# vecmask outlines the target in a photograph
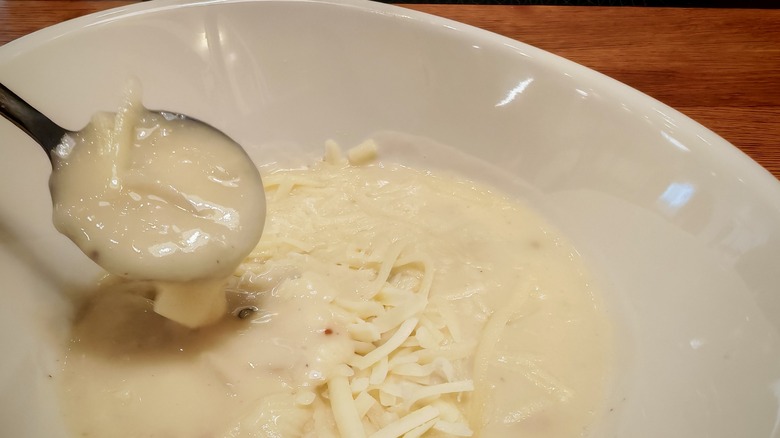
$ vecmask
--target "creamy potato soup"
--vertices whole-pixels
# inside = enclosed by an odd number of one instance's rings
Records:
[[[190,327],[196,327],[212,323],[225,313],[224,281],[257,243],[264,223],[265,201],[259,172],[242,148],[222,133],[191,119],[176,114],[148,111],[141,105],[139,85],[131,81],[127,89],[124,103],[117,113],[97,113],[84,130],[66,135],[52,155],[53,171],[50,180],[56,228],[78,245],[82,251],[110,273],[126,279],[154,281],[157,292],[155,311]]]
[[[533,211],[514,200],[466,179],[372,161],[376,146],[369,142],[349,152],[346,160],[335,145],[329,142],[325,160],[307,168],[277,170],[264,175],[268,215],[261,240],[231,275],[227,288],[228,312],[214,325],[193,330],[154,313],[155,284],[112,277],[106,280],[76,316],[59,382],[64,416],[75,437],[109,437],[500,437],[555,438],[584,436],[601,410],[610,355],[610,329],[580,258],[570,244]]]

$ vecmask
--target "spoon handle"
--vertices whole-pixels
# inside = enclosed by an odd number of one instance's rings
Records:
[[[37,142],[42,147],[49,157],[51,157],[51,152],[60,142],[62,138],[68,131],[59,126],[26,102],[1,83],[0,84],[0,114],[20,128]]]

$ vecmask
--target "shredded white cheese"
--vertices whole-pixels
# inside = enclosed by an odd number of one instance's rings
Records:
[[[298,404],[315,407],[314,436],[324,436],[337,430],[342,437],[370,436],[378,438],[415,437],[437,429],[446,434],[453,430],[462,436],[469,436],[471,431],[458,404],[457,395],[474,391],[473,382],[455,371],[452,361],[466,358],[467,352],[457,353],[458,321],[445,310],[444,302],[430,302],[429,294],[435,275],[432,262],[428,256],[417,251],[413,242],[404,240],[360,242],[359,238],[349,244],[347,251],[337,258],[337,263],[352,272],[365,273],[365,281],[357,286],[353,296],[340,294],[330,302],[332,311],[343,324],[345,333],[351,340],[353,356],[333,369],[324,379],[326,389],[304,392],[296,397]],[[279,200],[292,195],[294,191],[314,190],[327,192],[328,188],[324,183],[302,175],[299,179],[294,172],[285,172],[284,178],[271,175],[264,179],[269,195]],[[269,226],[257,250],[250,257],[260,261],[282,246],[293,254],[308,254],[317,250],[315,244],[285,235],[272,236],[275,227]],[[349,165],[366,165],[376,158],[376,143],[370,139],[349,150],[347,156]],[[344,166],[341,149],[335,141],[329,140],[325,146],[324,166]],[[328,224],[313,214],[310,218],[312,230],[320,229],[327,233]],[[332,408],[331,419],[322,411],[323,406]],[[369,202],[355,195],[355,203]],[[442,422],[441,412],[447,412],[447,421]]]

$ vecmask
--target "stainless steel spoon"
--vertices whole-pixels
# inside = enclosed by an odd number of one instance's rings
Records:
[[[68,131],[56,124],[43,114],[34,108],[14,93],[0,82],[0,112],[3,116],[21,129],[32,138],[43,148],[47,155],[51,158],[51,152],[60,142],[63,137]]]

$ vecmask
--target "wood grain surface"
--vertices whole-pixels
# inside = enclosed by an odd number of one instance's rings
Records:
[[[449,18],[495,32],[557,54],[613,77],[681,111],[714,131],[744,151],[776,176],[780,178],[780,9],[705,9],[614,7],[438,5],[403,5],[409,8]],[[0,0],[0,45],[47,26],[86,14],[133,3],[133,1],[79,0],[68,1],[46,0]]]

